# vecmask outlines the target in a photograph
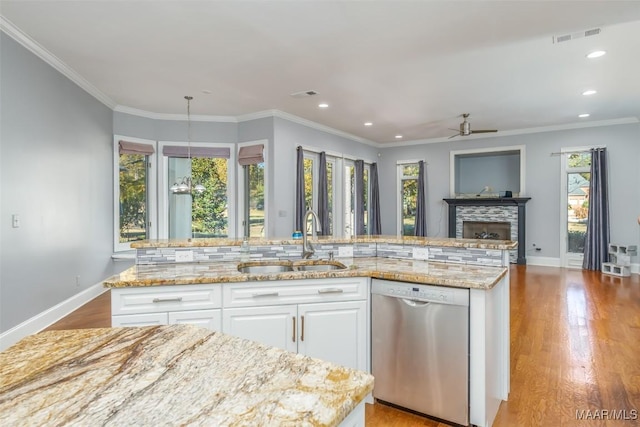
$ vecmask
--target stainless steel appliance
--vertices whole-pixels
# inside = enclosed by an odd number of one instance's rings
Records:
[[[469,289],[454,288],[372,279],[372,372],[375,378],[374,398],[458,424],[469,425]]]

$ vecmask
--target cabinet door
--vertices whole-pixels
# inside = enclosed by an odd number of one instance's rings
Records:
[[[170,324],[191,324],[201,326],[216,331],[222,331],[221,311],[219,308],[214,310],[202,310],[188,311],[170,312],[168,319]]]
[[[367,371],[366,345],[367,341],[366,336],[367,331],[366,324],[366,301],[344,302],[309,304],[302,304],[298,306],[299,323],[300,327],[298,349],[299,353],[348,367]]]
[[[223,309],[223,332],[235,336],[251,340],[293,352],[297,352],[297,339],[296,335],[297,327],[297,305],[283,305],[227,309]]]
[[[164,325],[168,324],[168,318],[167,313],[151,313],[147,314],[140,314],[122,315],[112,316],[112,327],[144,326]]]

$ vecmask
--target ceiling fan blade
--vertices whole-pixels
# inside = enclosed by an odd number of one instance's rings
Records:
[[[498,132],[498,130],[473,130],[469,133],[493,133]]]
[[[455,134],[447,138],[447,139],[451,139],[455,137],[460,136],[459,132],[458,134]]]

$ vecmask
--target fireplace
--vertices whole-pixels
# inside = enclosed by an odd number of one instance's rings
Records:
[[[449,206],[449,237],[458,238],[505,240],[518,241],[518,248],[510,251],[510,262],[520,264],[526,264],[525,205],[531,198],[521,197],[517,198],[507,197],[500,198],[480,197],[475,198],[445,199]]]
[[[490,221],[463,221],[463,228],[462,237],[470,239],[480,239],[503,240],[511,240],[511,226],[510,222],[502,221],[498,222]]]

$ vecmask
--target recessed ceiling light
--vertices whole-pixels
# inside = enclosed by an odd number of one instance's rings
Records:
[[[211,94],[212,92],[212,91],[207,89],[203,89],[202,92],[202,93],[207,94]]]
[[[586,113],[582,113],[584,114],[579,114],[578,117],[581,118],[585,118],[590,116],[590,114]]]
[[[582,95],[587,96],[596,94],[598,92],[595,90],[587,90],[583,92]]]
[[[328,108],[329,106],[329,104],[325,103],[322,103],[318,104],[318,107],[321,108]]]
[[[606,53],[607,52],[602,50],[599,50],[591,52],[585,56],[589,59],[591,59],[598,58],[604,56]]]
[[[371,126],[374,124],[371,122],[366,122],[365,121],[364,126]]]
[[[401,139],[404,137],[401,135],[395,135],[395,138],[397,139]]]

